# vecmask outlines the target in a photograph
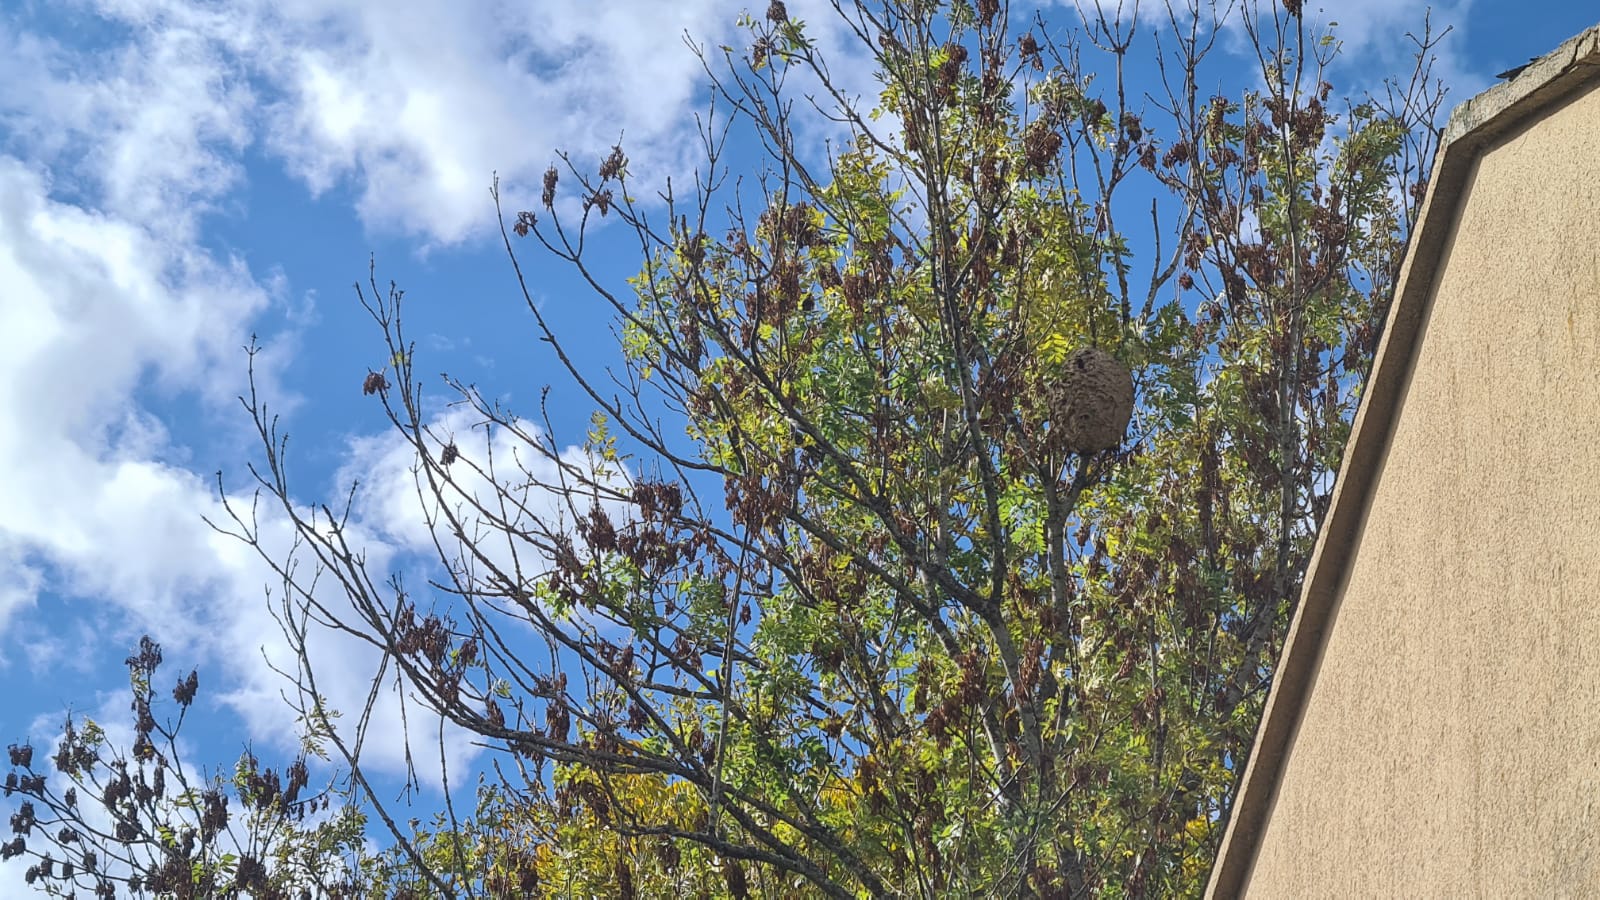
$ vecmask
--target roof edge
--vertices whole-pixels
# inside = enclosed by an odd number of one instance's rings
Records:
[[[1438,262],[1455,226],[1460,196],[1484,146],[1527,122],[1535,114],[1600,78],[1600,24],[1573,37],[1529,65],[1509,81],[1496,85],[1456,106],[1442,135],[1435,165],[1345,453],[1328,512],[1320,529],[1249,759],[1243,771],[1205,894],[1208,899],[1240,897],[1250,874],[1294,734],[1315,677],[1330,623],[1338,605],[1349,564],[1392,433],[1398,404],[1409,378],[1418,347],[1416,338],[1430,304]]]

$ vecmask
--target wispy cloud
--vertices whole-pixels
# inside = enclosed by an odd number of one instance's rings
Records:
[[[0,555],[19,560],[39,558],[63,574],[71,591],[91,595],[154,597],[196,589],[205,578],[191,544],[173,538],[190,530],[195,495],[203,489],[199,478],[162,460],[173,455],[165,426],[131,399],[144,382],[162,391],[193,391],[212,409],[226,401],[238,379],[219,377],[220,370],[237,370],[240,333],[269,300],[245,272],[119,217],[51,200],[45,175],[12,158],[0,156],[0,282],[7,286],[0,312],[0,489]],[[32,601],[15,589],[20,585],[44,586],[37,576],[14,581],[7,607]]]

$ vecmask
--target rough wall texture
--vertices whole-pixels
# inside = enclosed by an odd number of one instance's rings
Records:
[[[1245,891],[1251,897],[1600,897],[1600,90],[1590,89],[1487,148],[1459,198],[1457,226],[1443,251],[1409,382],[1401,389],[1396,421],[1327,639],[1286,756]]]

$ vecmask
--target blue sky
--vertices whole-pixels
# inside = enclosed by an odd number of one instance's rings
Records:
[[[359,472],[371,490],[357,512],[373,565],[413,566],[427,534],[410,501],[406,459],[360,380],[387,358],[352,289],[375,257],[379,279],[404,286],[420,372],[446,371],[531,414],[546,383],[559,440],[579,441],[590,409],[536,338],[500,243],[487,186],[498,171],[513,209],[536,207],[539,177],[560,148],[593,166],[622,133],[636,184],[687,178],[696,155],[692,116],[707,100],[700,64],[679,40],[686,31],[709,46],[737,42],[734,22],[749,0],[532,0],[521,4],[338,0],[0,1],[0,389],[0,742],[30,738],[48,747],[67,707],[114,725],[127,719],[123,659],[144,632],[165,644],[171,678],[197,665],[203,686],[193,759],[226,766],[250,740],[265,754],[292,749],[293,718],[278,698],[281,683],[262,660],[283,644],[262,600],[268,574],[246,548],[212,533],[200,516],[218,514],[212,473],[240,488],[259,447],[234,397],[244,389],[244,343],[261,336],[260,385],[293,436],[291,465],[300,503],[331,501],[342,479]],[[1552,0],[1458,0],[1434,5],[1434,27],[1453,26],[1437,64],[1454,104],[1493,84],[1493,74],[1547,51],[1597,20],[1590,4]],[[1345,45],[1340,90],[1402,67],[1425,4],[1406,0],[1327,3]],[[606,364],[613,342],[599,304],[568,270],[527,245],[522,260],[541,306],[591,366]],[[349,707],[371,681],[370,659],[329,645],[323,667]],[[811,23],[825,50],[841,36],[821,0],[789,0],[790,13]],[[837,52],[835,72],[863,92],[872,84],[854,52]],[[601,258],[618,287],[638,264],[623,248]],[[1072,6],[1045,6],[1052,24],[1076,21]],[[0,894],[20,876],[21,866],[0,866]],[[393,775],[401,759],[381,751],[372,762]]]

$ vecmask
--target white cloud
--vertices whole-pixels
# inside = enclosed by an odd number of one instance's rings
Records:
[[[231,538],[215,535],[214,555],[229,573],[217,594],[221,602],[209,615],[212,632],[204,646],[225,666],[225,690],[214,696],[243,718],[248,734],[281,750],[296,747],[302,727],[290,703],[310,703],[281,672],[293,676],[300,668],[296,651],[273,614],[284,615],[284,585],[268,571],[255,550]],[[306,632],[306,649],[317,694],[342,717],[334,723],[345,742],[353,742],[358,720],[377,685],[361,761],[368,772],[396,776],[407,772],[407,735],[419,764],[418,775],[425,784],[439,786],[438,772],[426,762],[437,750],[440,718],[420,708],[409,687],[395,688],[393,663],[385,669],[381,652],[363,641],[313,624]],[[267,497],[257,523],[263,551],[279,562],[291,560],[292,529],[282,511],[272,511]],[[395,560],[395,551],[356,522],[346,534],[353,545],[362,549],[372,581],[380,585]],[[317,580],[313,595],[320,603],[360,626],[336,580],[325,576]],[[477,752],[464,733],[449,727],[444,733],[445,751],[453,765],[468,763]],[[295,559],[308,587],[314,558],[302,551]],[[302,597],[289,597],[295,616],[303,615]],[[219,509],[209,512],[220,525],[230,524]]]
[[[17,433],[0,432],[0,445],[36,435],[86,440],[126,413],[125,391],[148,372],[164,390],[199,388],[216,401],[232,391],[203,377],[220,364],[237,371],[244,326],[267,306],[268,298],[238,261],[218,262],[193,247],[116,215],[90,211],[49,199],[49,181],[35,169],[11,157],[0,157],[0,275],[7,286],[7,303],[0,307],[0,334],[6,335],[7,351],[0,363],[8,409],[15,416]]]
[[[217,370],[237,370],[245,324],[267,300],[236,264],[219,265],[185,246],[172,244],[126,221],[49,200],[45,178],[13,158],[0,157],[0,283],[7,285],[6,302],[0,305],[0,476],[0,555],[17,558],[34,552],[59,566],[73,592],[133,597],[161,596],[197,587],[206,567],[195,565],[194,547],[173,538],[186,532],[195,494],[205,490],[200,477],[159,461],[170,449],[165,426],[131,402],[135,387],[147,381],[164,391],[194,390],[214,409],[227,400],[233,380],[214,377]],[[7,606],[25,603],[14,581]],[[22,580],[38,590],[40,578]]]
[[[0,282],[8,287],[0,312],[0,490],[0,553],[7,575],[0,616],[23,617],[44,589],[62,597],[71,619],[94,623],[101,650],[120,651],[143,630],[214,665],[214,677],[239,686],[233,700],[255,735],[279,744],[293,740],[293,720],[278,694],[287,685],[265,664],[262,648],[280,665],[290,661],[261,593],[271,574],[254,554],[211,530],[199,516],[221,517],[210,478],[180,467],[186,448],[173,446],[165,424],[135,403],[142,388],[199,398],[202,412],[237,419],[236,394],[250,322],[268,305],[267,295],[237,263],[218,264],[192,247],[118,217],[50,200],[45,177],[14,159],[0,156]],[[322,641],[330,699],[342,709],[357,707],[377,665],[373,656]],[[29,661],[41,667],[65,661],[47,642],[30,644]],[[386,740],[373,762],[394,772],[403,764],[396,740]],[[278,553],[288,552],[283,524],[269,515],[262,522]],[[398,735],[398,717],[383,711],[376,734]],[[381,542],[372,541],[371,560],[381,568],[389,556]],[[269,368],[260,372],[268,395],[279,394]],[[40,626],[31,622],[7,634],[39,636]]]
[[[182,2],[105,5],[104,11],[137,26],[156,27],[160,36],[141,49],[149,58],[177,64],[170,91],[188,90],[214,119],[198,132],[236,139],[235,116],[257,112],[255,137],[318,193],[347,180],[358,190],[357,208],[369,226],[451,243],[493,224],[486,190],[496,169],[513,185],[534,185],[557,149],[570,149],[578,160],[595,162],[626,128],[637,173],[658,175],[681,167],[688,149],[687,113],[701,104],[699,63],[680,42],[685,30],[715,42],[728,33],[742,4],[726,0],[601,4],[572,0],[535,4],[312,2],[231,4],[225,14]],[[150,148],[168,117],[191,114],[185,103],[162,103],[147,135],[131,134],[128,144]],[[269,101],[253,110],[252,81]]]
[[[193,229],[196,214],[237,184],[242,171],[236,155],[249,141],[249,117],[255,101],[249,87],[209,33],[214,23],[175,20],[137,30],[137,39],[117,48],[87,52],[65,48],[49,39],[0,29],[0,81],[13,87],[0,96],[0,118],[30,156],[82,181],[98,208],[136,222],[155,233],[186,235]]]
[[[534,518],[557,530],[575,514],[586,515],[593,502],[573,481],[574,471],[620,489],[629,481],[626,470],[591,459],[580,447],[570,446],[560,452],[560,466],[548,456],[548,439],[543,430],[525,420],[517,423],[521,436],[499,426],[487,437],[476,412],[461,405],[432,419],[425,427],[431,455],[438,460],[444,441],[454,441],[460,457],[449,469],[450,481],[440,486],[440,498],[435,498],[424,479],[420,484],[424,497],[419,498],[416,448],[395,430],[352,439],[346,461],[336,476],[336,495],[343,497],[352,482],[361,482],[356,504],[357,520],[390,543],[427,556],[437,556],[435,539],[449,550],[455,542],[448,523],[440,514],[441,500],[470,531],[484,516],[472,508],[478,505],[498,515],[497,495],[510,502],[505,515],[514,531],[526,531]],[[486,554],[507,572],[514,564],[498,533],[495,541],[485,543]],[[601,496],[601,504],[615,520],[626,514],[620,505]],[[526,557],[530,548],[519,546],[518,550]]]
[[[44,572],[38,565],[28,563],[22,548],[8,542],[0,541],[0,572],[4,572],[6,577],[0,584],[0,633],[5,633],[10,618],[17,612],[34,606],[39,592],[43,584]],[[0,656],[0,665],[5,662],[4,656]]]
[[[0,80],[30,86],[0,103],[0,112],[35,156],[74,163],[74,171],[97,182],[104,207],[146,223],[170,216],[192,226],[193,214],[240,183],[239,153],[253,145],[267,149],[316,194],[346,183],[356,189],[356,208],[369,227],[450,244],[494,226],[487,191],[492,173],[499,171],[513,205],[532,206],[544,168],[564,149],[582,166],[594,166],[621,136],[638,184],[661,185],[667,176],[685,177],[700,155],[693,117],[705,110],[710,94],[702,64],[684,43],[685,36],[705,47],[719,65],[718,44],[744,45],[734,23],[747,8],[759,16],[766,4],[732,0],[595,3],[583,0],[526,3],[362,2],[347,0],[233,3],[224,8],[181,0],[105,1],[94,11],[130,29],[131,40],[102,58],[23,33],[1,44]],[[832,9],[823,0],[799,0],[789,5],[826,49],[835,73],[851,92],[874,100],[876,88]]]
[[[137,399],[151,389],[166,397],[199,398],[204,415],[238,417],[231,401],[243,372],[240,346],[282,285],[262,285],[239,261],[216,259],[196,245],[205,216],[242,182],[241,153],[254,144],[280,154],[316,189],[351,181],[368,222],[447,242],[491,225],[483,190],[493,169],[534,179],[558,145],[598,157],[626,125],[637,171],[677,165],[690,145],[685,111],[697,104],[698,62],[679,41],[683,29],[711,39],[731,27],[737,4],[709,2],[613,8],[601,14],[575,1],[534,13],[520,5],[497,9],[324,3],[218,7],[170,2],[103,4],[95,10],[127,28],[108,51],[71,48],[20,29],[0,29],[0,80],[27,88],[5,92],[0,110],[14,156],[0,156],[0,374],[0,550],[9,578],[0,599],[0,621],[25,614],[45,589],[76,605],[73,618],[98,622],[97,637],[118,648],[144,629],[215,664],[251,734],[281,742],[293,734],[275,665],[291,662],[261,594],[271,575],[250,551],[208,529],[199,515],[220,519],[209,476],[185,469],[188,452]],[[352,464],[380,474],[364,512],[381,528],[359,528],[378,578],[397,550],[421,548],[406,462],[382,438],[353,447]],[[354,714],[377,670],[377,654],[319,637],[313,641],[321,680],[335,706]],[[377,715],[374,763],[395,772],[402,764],[397,710],[389,702]],[[288,355],[275,347],[257,369],[269,397]],[[270,515],[262,523],[273,554],[288,553],[286,524]],[[61,648],[41,640],[28,659],[39,667],[62,664]]]
[[[1346,80],[1340,87],[1381,92],[1381,85],[1371,79],[1391,75],[1408,77],[1417,48],[1407,33],[1422,37],[1425,17],[1430,17],[1435,37],[1451,27],[1456,30],[1433,50],[1436,57],[1433,75],[1449,85],[1452,106],[1491,85],[1490,71],[1469,63],[1461,54],[1472,0],[1328,0],[1303,3],[1303,23],[1312,39],[1326,32],[1329,23],[1338,23],[1332,33],[1342,45],[1340,58],[1335,64],[1336,75]],[[1057,5],[1080,11],[1093,26],[1097,14],[1103,15],[1108,25],[1120,16],[1124,29],[1136,14],[1140,28],[1167,32],[1172,26],[1166,6],[1159,2],[1123,0],[1056,0]],[[1233,54],[1253,58],[1255,51],[1249,46],[1241,11],[1248,8],[1269,41],[1278,21],[1292,32],[1296,24],[1274,0],[1246,0],[1241,4],[1219,6],[1228,11],[1221,46]],[[1136,43],[1132,60],[1137,65],[1140,51]],[[1179,10],[1178,21],[1184,23],[1186,14]]]
[[[595,4],[586,0],[555,0],[547,3],[469,6],[454,4],[307,4],[277,11],[263,29],[277,33],[274,46],[255,57],[286,96],[272,108],[268,141],[314,189],[353,176],[360,185],[359,209],[368,223],[450,241],[486,227],[490,209],[486,193],[490,172],[499,170],[513,199],[530,206],[541,175],[558,150],[570,151],[580,166],[594,166],[621,136],[637,183],[657,185],[688,172],[699,154],[692,118],[710,99],[701,63],[682,42],[686,35],[716,56],[719,43],[742,44],[733,24],[748,3],[732,0]],[[819,4],[795,4],[796,14],[810,10],[815,32],[830,40],[839,36],[834,14]],[[848,59],[838,58],[839,70],[851,80]]]
[[[1381,86],[1375,79],[1390,76],[1402,79],[1409,78],[1418,48],[1412,37],[1423,38],[1425,24],[1429,24],[1435,38],[1450,28],[1455,30],[1434,48],[1433,78],[1442,78],[1451,90],[1449,105],[1465,100],[1493,82],[1486,71],[1475,71],[1458,50],[1465,46],[1465,31],[1472,0],[1343,0],[1321,4],[1305,3],[1304,18],[1310,38],[1330,31],[1341,47],[1333,69],[1343,91],[1351,88],[1382,93]],[[1250,52],[1242,46],[1243,32],[1238,14],[1228,24],[1240,52]],[[1263,31],[1273,30],[1271,4],[1260,1]]]

